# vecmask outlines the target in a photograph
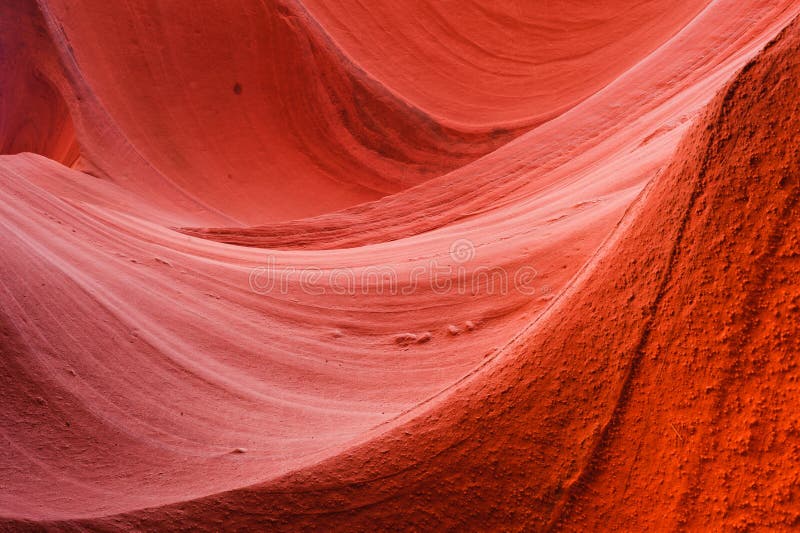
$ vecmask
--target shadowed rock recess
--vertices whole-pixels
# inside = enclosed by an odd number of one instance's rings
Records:
[[[197,1],[9,0],[0,4],[0,446],[0,530],[535,530],[789,530],[800,525],[800,344],[797,334],[800,281],[800,5],[790,0],[710,0],[525,4],[520,2]]]

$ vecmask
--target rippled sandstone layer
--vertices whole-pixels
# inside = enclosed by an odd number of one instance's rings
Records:
[[[578,3],[558,0],[533,9],[516,2],[208,2],[9,0],[0,5],[0,264],[0,435],[0,529],[119,529],[254,527],[370,529],[467,527],[537,529],[792,527],[796,523],[797,431],[798,182],[799,6],[788,0]]]

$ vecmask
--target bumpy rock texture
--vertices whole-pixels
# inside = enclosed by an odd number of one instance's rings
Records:
[[[800,395],[797,328],[800,300],[800,40],[799,5],[791,0],[592,2],[368,2],[7,0],[0,5],[0,287],[0,529],[74,529],[235,528],[375,530],[464,528],[528,530],[793,528],[800,524]]]

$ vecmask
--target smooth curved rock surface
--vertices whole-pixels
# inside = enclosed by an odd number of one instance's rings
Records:
[[[794,496],[797,473],[796,342],[800,81],[800,5],[790,0],[594,2],[552,1],[536,10],[521,2],[472,2],[167,1],[7,0],[0,7],[0,353],[0,436],[0,529],[65,529],[245,528],[366,530],[380,528],[602,529],[791,528],[800,515]]]

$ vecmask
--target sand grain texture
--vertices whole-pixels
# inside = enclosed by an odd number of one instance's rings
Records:
[[[797,353],[800,149],[800,4],[786,0],[647,2],[549,2],[548,9],[531,9],[523,2],[366,2],[8,0],[0,4],[0,386],[0,530],[243,529],[366,531],[392,529],[602,530],[790,529],[797,526],[798,427]],[[500,293],[485,282],[465,291],[442,291],[433,278],[415,273],[431,263],[473,275],[481,269],[535,270],[530,288]],[[289,269],[319,273],[313,292],[296,276],[277,291],[252,290]],[[390,294],[378,273],[388,269],[399,281],[417,279],[413,292]],[[336,291],[329,275],[339,270],[355,275],[351,293]]]

